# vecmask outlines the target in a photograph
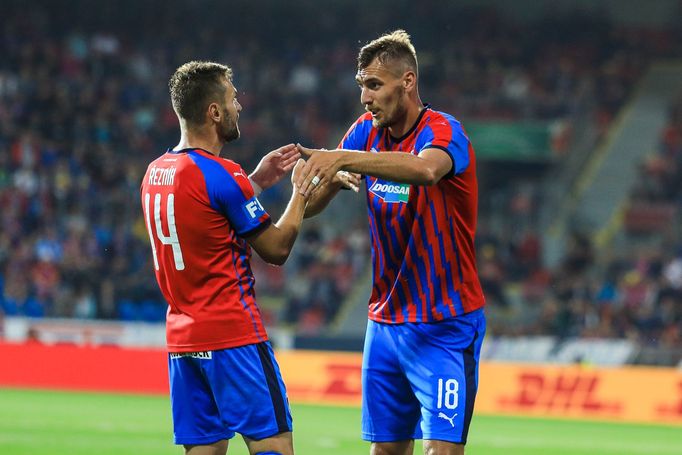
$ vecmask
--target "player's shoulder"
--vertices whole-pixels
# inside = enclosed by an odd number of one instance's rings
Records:
[[[212,153],[199,149],[193,149],[188,151],[188,155],[192,158],[192,161],[201,168],[207,167],[224,170],[232,175],[232,173],[241,171],[242,169],[240,165],[234,161],[214,155]]]
[[[435,122],[445,122],[449,124],[461,125],[460,121],[453,115],[449,113],[443,111],[439,111],[431,108],[429,108],[427,112],[427,119],[430,123]]]
[[[462,124],[455,116],[449,113],[429,108],[424,122],[432,128],[437,127],[441,127],[450,131],[454,134],[459,133],[466,136],[466,133]]]
[[[372,115],[371,112],[366,112],[359,116],[355,123],[356,124],[363,124],[367,122],[371,123],[372,119]]]
[[[358,117],[356,121],[352,123],[349,129],[348,133],[361,134],[369,134],[373,127],[372,120],[372,115],[370,112],[366,112]]]
[[[226,170],[231,173],[235,173],[243,172],[242,166],[238,163],[232,160],[226,158],[218,157],[214,157],[216,162],[222,166]]]

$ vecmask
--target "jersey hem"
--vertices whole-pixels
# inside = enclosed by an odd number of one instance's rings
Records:
[[[483,304],[477,307],[465,312],[450,316],[445,317],[442,319],[437,320],[433,320],[401,321],[395,321],[391,319],[387,319],[380,317],[376,316],[370,312],[368,315],[368,319],[374,322],[378,323],[395,325],[406,324],[429,323],[436,323],[448,320],[453,319],[466,315],[485,308],[485,302]]]
[[[243,434],[250,439],[258,441],[264,439],[273,437],[284,433],[293,432],[293,426],[289,424],[287,430],[271,429],[265,430],[258,432],[254,434],[248,434]]]
[[[223,440],[227,440],[231,439],[235,436],[235,432],[224,432],[213,435],[196,437],[190,437],[178,436],[174,437],[174,444],[179,445],[205,445],[214,443]]]
[[[205,351],[214,351],[233,348],[262,343],[269,341],[269,339],[266,335],[263,339],[243,338],[240,339],[217,343],[212,343],[197,345],[167,345],[167,351],[170,353],[187,353]]]

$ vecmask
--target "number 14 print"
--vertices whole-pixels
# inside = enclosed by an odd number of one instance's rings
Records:
[[[170,245],[172,248],[175,265],[176,270],[184,270],[185,266],[175,223],[174,200],[174,193],[168,194],[166,209],[166,214],[169,236],[164,235],[161,217],[161,194],[155,193],[153,211],[154,222],[153,225],[149,208],[151,196],[146,192],[144,208],[145,208],[146,222],[152,249],[155,269],[159,271],[159,266],[157,252],[154,240],[154,229],[155,227],[157,237],[163,245]]]

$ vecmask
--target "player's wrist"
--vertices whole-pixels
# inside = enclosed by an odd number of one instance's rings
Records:
[[[251,175],[248,179],[254,191],[254,196],[256,196],[257,197],[261,192],[262,194],[263,189],[254,179]]]

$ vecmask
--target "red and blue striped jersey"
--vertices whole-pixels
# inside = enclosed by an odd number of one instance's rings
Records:
[[[254,278],[250,266],[251,249],[244,237],[267,227],[272,221],[255,196],[247,175],[238,163],[217,157],[203,149],[186,149],[179,151],[169,151],[150,164],[141,185],[141,200],[152,251],[157,281],[168,304],[166,326],[167,344],[170,352],[186,352],[216,350],[256,343],[268,340],[255,299]]]
[[[391,182],[369,176],[365,176],[373,268],[373,285],[369,303],[369,319],[385,323],[424,322],[440,321],[470,312],[484,306],[485,302],[477,272],[474,245],[477,215],[478,191],[474,150],[460,123],[451,115],[433,110],[427,106],[420,114],[414,126],[402,138],[393,138],[387,129],[373,128],[371,113],[361,116],[350,128],[338,147],[343,149],[368,151],[374,153],[410,153],[417,155],[423,150],[431,148],[443,149],[453,160],[453,169],[434,186],[422,186]]]

